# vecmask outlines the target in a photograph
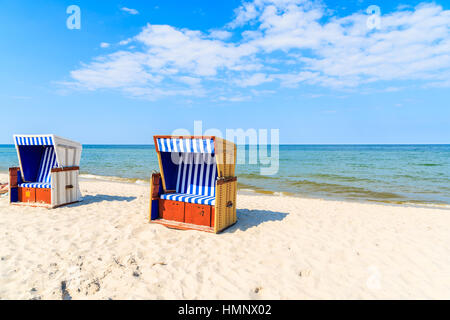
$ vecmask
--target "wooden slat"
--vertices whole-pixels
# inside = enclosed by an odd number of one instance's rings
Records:
[[[235,176],[233,177],[227,177],[222,179],[218,179],[217,181],[217,185],[221,185],[227,183],[235,181],[237,181],[237,177]]]
[[[161,177],[163,188],[164,193],[166,193],[167,192],[165,180],[163,167],[162,164],[161,156],[159,151],[158,150],[157,155],[160,171]]]
[[[9,186],[10,188],[14,188],[18,187],[18,171],[21,169],[17,167],[13,167],[15,168],[9,168]]]
[[[157,144],[156,141],[156,139],[210,139],[214,140],[217,138],[214,136],[185,136],[167,135],[156,135],[158,136],[154,136],[155,145]]]
[[[57,172],[70,171],[79,170],[79,167],[78,166],[74,166],[72,167],[67,167],[59,168],[55,168],[51,169],[51,172]]]
[[[214,228],[206,226],[203,226],[191,224],[183,222],[172,221],[168,220],[160,219],[155,219],[157,220],[152,220],[151,223],[154,223],[163,225],[167,227],[172,228],[184,230],[194,230],[203,231],[207,232],[214,233]]]
[[[36,207],[38,207],[50,209],[52,208],[52,206],[47,204],[41,203],[26,203],[18,202],[14,202],[10,204],[12,205],[19,206]]]

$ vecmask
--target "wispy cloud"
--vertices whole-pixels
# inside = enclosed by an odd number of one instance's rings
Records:
[[[132,15],[136,15],[139,14],[139,11],[135,9],[124,7],[122,7],[121,10],[128,13]]]
[[[394,91],[392,82],[396,81],[395,88],[401,88],[397,82],[417,81],[421,86],[450,86],[450,11],[434,3],[422,4],[414,8],[402,7],[389,14],[382,16],[381,28],[372,30],[367,27],[368,14],[357,12],[344,17],[331,15],[325,6],[306,0],[255,0],[243,3],[235,12],[235,18],[223,28],[207,32],[178,28],[168,25],[146,25],[140,33],[130,39],[121,41],[123,45],[134,42],[140,50],[122,50],[99,57],[71,72],[71,86],[90,90],[103,89],[119,89],[134,96],[151,97],[179,95],[190,96],[205,96],[205,93],[225,84],[230,89],[235,90],[234,100],[247,96],[252,92],[241,93],[244,88],[262,86],[295,88],[301,85],[320,86],[339,90],[384,83],[387,91]],[[234,40],[233,34],[239,37]]]
[[[224,40],[230,38],[232,35],[232,33],[228,31],[224,30],[211,30],[210,33],[210,37],[216,39]]]
[[[217,99],[220,101],[229,102],[242,102],[247,101],[251,99],[251,96],[244,96],[238,95],[240,96],[221,96]]]
[[[124,39],[126,40],[121,40],[119,43],[119,45],[125,45],[129,44],[132,40],[133,39]]]
[[[106,48],[110,47],[110,44],[105,42],[102,42],[100,45],[101,48]]]
[[[235,82],[238,86],[243,87],[250,87],[257,86],[264,83],[273,81],[273,78],[270,77],[263,73],[256,73],[246,78],[241,79],[237,79]]]

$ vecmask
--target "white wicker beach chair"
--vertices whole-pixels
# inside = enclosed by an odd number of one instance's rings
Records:
[[[79,166],[81,155],[82,147],[80,143],[49,134],[47,135],[14,135],[14,140],[19,162],[19,167],[9,168],[9,181],[10,203],[17,205],[26,205],[39,206],[51,208],[80,201],[81,197],[78,180],[79,172]]]

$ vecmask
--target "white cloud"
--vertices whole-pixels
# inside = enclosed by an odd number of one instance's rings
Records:
[[[155,71],[166,70],[169,68],[175,68],[180,73],[188,73],[194,76],[216,76],[219,70],[239,68],[246,68],[250,56],[256,52],[255,48],[245,44],[239,45],[224,43],[223,41],[214,39],[208,39],[202,32],[185,29],[179,29],[166,25],[151,25],[149,24],[134,38],[145,46],[145,51],[148,58],[146,65]]]
[[[128,87],[123,90],[133,97],[139,98],[143,98],[149,100],[156,100],[165,97],[177,96],[194,97],[202,97],[206,94],[202,88],[193,88],[195,89],[190,88],[188,89],[179,87],[173,88],[174,87],[169,88],[153,87]]]
[[[119,42],[119,45],[127,45],[128,44],[133,40],[129,38],[130,39],[126,39]]]
[[[107,48],[111,45],[109,43],[103,42],[100,44],[101,49],[102,48]]]
[[[333,87],[349,87],[379,81],[402,80],[420,80],[437,79],[450,68],[450,11],[444,11],[440,6],[433,4],[421,4],[413,10],[399,11],[383,16],[381,30],[369,30],[366,24],[368,15],[358,13],[342,18],[334,17],[324,24],[318,21],[324,17],[324,8],[302,1],[280,1],[278,7],[275,1],[254,1],[260,3],[265,3],[258,18],[260,35],[248,43],[254,45],[264,52],[268,53],[278,51],[286,52],[298,50],[297,68],[300,72],[281,76],[285,84],[292,85],[303,82]],[[302,54],[302,50],[308,50],[314,54]]]
[[[104,57],[97,58],[95,61],[87,65],[83,65],[80,69],[71,72],[71,76],[75,81],[75,85],[80,88],[85,88],[89,90],[93,90],[105,88],[124,88],[139,85],[145,85],[149,83],[156,83],[162,80],[160,76],[153,75],[146,70],[144,66],[147,59],[146,55],[142,53],[132,53],[124,51],[120,51]]]
[[[99,57],[71,72],[72,86],[92,90],[110,88],[120,89],[134,96],[159,96],[185,95],[204,96],[208,89],[219,87],[224,84],[242,88],[268,83],[273,87],[280,86],[294,88],[302,84],[339,89],[343,89],[379,83],[386,83],[386,91],[393,91],[394,86],[390,81],[395,81],[395,87],[405,87],[397,82],[417,81],[420,85],[437,87],[450,86],[450,10],[443,10],[441,6],[432,3],[420,5],[414,8],[403,7],[381,17],[381,29],[371,31],[367,26],[368,15],[359,12],[346,16],[330,16],[330,11],[323,6],[309,0],[255,0],[245,3],[235,11],[236,17],[222,29],[215,29],[208,32],[176,28],[169,25],[147,25],[136,36],[118,43],[124,45],[134,42],[138,48],[133,52],[128,49]],[[230,42],[231,30],[242,38]]]
[[[139,14],[139,11],[135,9],[124,7],[122,7],[121,10],[128,13],[132,15],[136,15]]]
[[[232,35],[232,33],[228,31],[224,30],[211,30],[210,33],[210,37],[214,39],[218,39],[223,40],[230,38]]]
[[[248,22],[256,18],[258,15],[257,9],[258,3],[263,2],[261,1],[254,1],[253,3],[249,2],[247,2],[243,3],[243,5],[236,9],[235,12],[236,18],[226,26],[233,28],[240,27],[244,25]]]
[[[181,82],[192,86],[199,85],[201,81],[201,79],[193,77],[185,76],[178,77],[178,79]]]
[[[236,96],[221,96],[217,99],[220,101],[227,102],[242,102],[250,100],[252,98],[249,96],[245,96],[240,95]]]
[[[242,79],[238,79],[235,81],[238,86],[243,87],[257,86],[261,84],[273,81],[273,79],[265,74],[263,73],[255,73],[249,77]]]

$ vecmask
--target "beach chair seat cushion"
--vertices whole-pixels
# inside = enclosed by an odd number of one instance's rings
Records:
[[[180,193],[170,193],[166,194],[162,194],[159,198],[166,200],[170,200],[184,202],[196,204],[210,205],[214,206],[215,204],[215,196],[196,195],[192,194]]]
[[[51,188],[51,183],[44,183],[37,182],[33,183],[22,183],[18,185],[19,187],[30,188]]]

